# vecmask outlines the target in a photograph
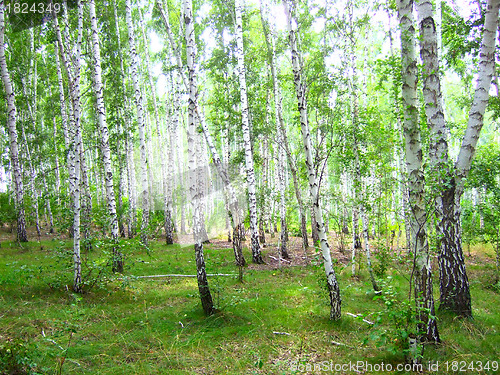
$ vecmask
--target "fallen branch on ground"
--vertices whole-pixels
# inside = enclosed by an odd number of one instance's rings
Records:
[[[279,259],[273,256],[269,255],[269,257],[277,261],[282,261],[291,263],[290,262],[292,261],[283,258],[279,258]]]
[[[359,318],[361,315],[362,314],[358,314],[358,315],[347,312],[346,311],[346,315],[353,316],[351,317]],[[372,322],[363,318],[363,322],[368,323],[366,324],[374,325],[374,322]]]
[[[332,344],[339,346],[345,346],[351,348],[353,347],[346,344],[334,341],[332,341]]]

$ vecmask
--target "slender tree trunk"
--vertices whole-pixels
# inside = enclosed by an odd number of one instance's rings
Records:
[[[123,238],[125,235],[123,225],[121,221],[122,209],[121,189],[123,181],[123,164],[124,160],[127,173],[128,216],[127,223],[128,238],[133,238],[136,234],[136,202],[135,179],[135,167],[133,161],[133,140],[130,129],[130,119],[128,115],[128,110],[130,106],[126,91],[125,80],[122,79],[121,90],[124,100],[124,109],[120,108],[119,112],[125,118],[125,136],[123,161],[121,157],[119,161],[120,175],[120,184],[118,198],[119,208],[120,214],[118,218],[119,222],[120,232]],[[116,2],[116,0],[113,0],[113,9],[115,24],[115,33],[117,41],[118,51],[118,55],[120,63],[120,75],[124,77],[125,73],[121,48],[121,41]],[[123,130],[120,123],[119,128],[119,135],[123,134]],[[117,145],[117,149],[120,150],[121,140]]]
[[[252,146],[250,134],[249,109],[248,104],[246,78],[245,76],[244,55],[242,21],[243,4],[242,0],[235,0],[235,7],[236,19],[235,17],[236,51],[240,88],[241,103],[242,125],[243,137],[245,152],[245,160],[248,190],[248,195],[250,219],[251,243],[253,262],[259,264],[263,263],[258,237],[256,186]]]
[[[177,131],[180,112],[180,89],[177,76],[176,76],[174,85],[173,100],[173,110],[171,114],[167,129],[167,136],[169,144],[168,151],[168,165],[166,169],[165,194],[166,194],[165,201],[165,221],[166,243],[169,244],[174,244],[173,236],[174,228],[172,215],[173,209],[173,182],[174,160],[174,153],[176,141],[175,135]]]
[[[313,246],[318,246],[320,239],[317,227],[317,222],[316,217],[314,211],[314,203],[312,203],[310,207],[311,221],[311,229]],[[311,197],[312,200],[314,200],[314,197]]]
[[[73,289],[76,292],[82,292],[81,258],[80,251],[80,224],[81,204],[80,200],[82,151],[81,120],[80,87],[80,63],[83,27],[83,6],[80,0],[78,0],[78,26],[76,46],[76,52],[73,59],[71,59],[64,45],[57,17],[54,18],[56,32],[59,49],[59,53],[61,54],[69,81],[71,104],[71,118],[73,137],[69,152],[69,174],[70,192],[72,193],[73,207],[73,262],[74,266]],[[64,6],[65,20],[67,17],[67,10]],[[65,26],[65,35],[69,32]]]
[[[123,221],[123,201],[124,191],[123,193],[124,185],[124,158],[126,158],[126,149],[124,153],[122,150],[122,140],[123,133],[121,123],[118,127],[118,138],[116,142],[116,146],[118,155],[118,180],[117,202],[118,206],[117,211],[118,226],[120,235],[120,237],[125,238],[125,227]]]
[[[128,201],[129,207],[128,211],[129,215],[128,222],[128,236],[130,239],[136,236],[137,227],[136,188],[136,182],[135,165],[133,149],[133,134],[130,129],[126,131],[125,145],[126,151],[127,170],[128,182]]]
[[[363,233],[365,244],[365,250],[367,261],[367,266],[373,288],[375,291],[379,291],[380,289],[376,281],[371,261],[371,252],[369,238],[368,222],[366,213],[365,208],[363,204],[361,204],[360,207],[361,220],[362,220]]]
[[[296,22],[293,20],[291,7],[294,5],[293,1],[284,0],[284,4],[289,34],[289,40],[292,58],[292,67],[295,87],[298,103],[298,108],[300,115],[301,129],[305,152],[310,191],[313,202],[314,212],[320,239],[320,246],[322,253],[330,299],[330,319],[339,319],[341,316],[341,302],[340,291],[333,266],[324,226],[322,213],[319,198],[318,185],[316,173],[313,162],[310,134],[309,129],[307,109],[306,86],[305,80],[302,76],[302,69],[300,61],[300,57],[297,45],[297,39]]]
[[[440,308],[451,310],[462,316],[468,317],[472,316],[470,292],[463,254],[461,239],[460,204],[465,179],[468,175],[478,139],[484,122],[483,118],[489,95],[489,90],[494,72],[496,35],[498,27],[499,0],[490,0],[487,4],[480,55],[478,78],[469,117],[468,124],[454,168],[449,167],[447,136],[442,105],[439,71],[438,32],[431,5],[418,0],[421,51],[424,73],[424,96],[427,118],[431,131],[430,156],[433,176],[439,188],[436,200],[437,229],[440,239],[439,263],[440,267]]]
[[[285,158],[283,150],[283,140],[280,132],[278,130],[278,151],[277,149],[278,157],[278,167],[277,165],[279,182],[280,214],[280,251],[281,257],[287,259],[289,258],[288,251],[288,240],[287,229],[286,212],[285,189]]]
[[[97,113],[101,138],[101,149],[103,161],[107,207],[110,221],[109,225],[113,243],[113,272],[123,272],[123,257],[117,246],[119,233],[118,230],[118,223],[114,190],[112,165],[109,141],[109,135],[106,117],[104,98],[104,89],[102,81],[101,58],[97,20],[94,0],[89,0],[89,10],[92,33],[92,50],[94,61],[94,76],[93,85],[97,103]]]
[[[354,207],[352,210],[352,241],[351,264],[351,268],[352,266],[351,272],[352,276],[356,276],[356,250],[361,249],[361,243],[359,235],[359,217],[358,208]]]
[[[45,203],[47,211],[49,215],[49,233],[54,233],[54,228],[53,230],[54,224],[53,216],[52,212],[50,200],[50,196],[45,174],[43,176],[43,181],[45,193]]]
[[[31,153],[27,137],[23,127],[21,127],[23,137],[25,145],[23,147],[26,153],[26,158],[28,163],[29,171],[29,187],[31,191],[32,199],[32,207],[35,214],[35,224],[38,237],[40,240],[41,233],[39,212],[38,201],[38,193],[36,187],[35,181],[36,177],[36,172],[33,166],[32,160]],[[31,120],[34,121],[34,117],[32,117]]]
[[[146,127],[144,115],[143,99],[139,79],[139,58],[136,51],[136,45],[134,33],[134,27],[132,19],[130,0],[126,0],[125,4],[127,25],[129,36],[129,43],[131,63],[131,73],[135,95],[134,93],[134,98],[136,106],[139,134],[141,167],[142,211],[141,234],[141,240],[144,246],[148,246],[149,207],[148,176],[148,165],[146,145]]]
[[[404,118],[403,127],[405,142],[405,152],[408,177],[411,238],[409,242],[411,250],[414,254],[414,289],[417,313],[419,317],[418,331],[426,332],[422,338],[431,342],[439,342],[440,340],[435,317],[430,254],[426,230],[427,214],[425,204],[425,184],[422,163],[422,152],[420,136],[417,91],[417,61],[415,39],[415,33],[413,17],[413,0],[398,0],[397,5],[401,31],[402,87],[403,109]]]
[[[227,192],[229,201],[230,214],[233,222],[233,234],[236,233],[240,234],[243,226],[243,217],[240,210],[234,188],[230,182],[226,168],[224,168],[221,157],[220,158],[207,125],[198,108],[198,98],[195,96],[195,114],[197,122],[200,124],[206,141],[212,157],[212,161],[215,166]],[[166,12],[167,8],[162,5],[159,0],[156,3],[167,31],[167,35],[177,61],[178,70],[185,87],[189,91],[190,85],[187,78],[182,69],[183,65],[180,50],[175,42],[171,31],[167,13]],[[235,258],[237,265],[243,266],[245,263],[241,249],[241,241],[233,241],[233,246],[235,253]],[[183,204],[181,207],[181,232],[185,234],[185,208]]]
[[[461,241],[460,202],[464,188],[464,184],[469,172],[479,136],[484,122],[484,115],[489,96],[489,90],[494,72],[496,35],[498,29],[500,0],[489,0],[487,4],[479,61],[478,77],[472,105],[469,114],[468,124],[463,139],[460,151],[455,164],[455,174],[448,188],[442,193],[443,207],[443,220],[438,225],[442,236],[439,260],[440,268],[440,308],[451,310],[462,316],[468,317],[472,315],[469,285],[465,267]]]
[[[15,97],[7,65],[5,51],[5,18],[4,14],[5,10],[3,1],[0,1],[0,66],[3,84],[5,89],[8,113],[7,120],[9,139],[10,159],[12,171],[12,178],[15,194],[15,204],[17,219],[17,239],[21,242],[27,242],[28,240],[26,229],[26,223],[24,207],[24,193],[21,169],[19,158],[18,144],[16,124],[17,120],[17,111],[15,103]]]
[[[200,216],[198,220],[200,227],[199,227],[201,239],[203,243],[209,243],[208,234],[206,228],[205,214],[206,210],[206,184],[207,176],[206,172],[207,164],[204,159],[204,156],[201,137],[196,136],[195,139],[196,166],[197,180],[197,195],[199,198],[199,208],[198,213]]]
[[[191,0],[183,0],[184,13],[185,31],[187,62],[189,82],[189,89],[188,126],[187,133],[188,137],[189,167],[189,189],[191,201],[193,209],[193,233],[195,244],[195,253],[197,272],[197,278],[199,291],[203,309],[206,315],[214,314],[215,310],[207,279],[203,250],[203,243],[201,238],[202,224],[199,219],[201,218],[200,207],[200,201],[199,190],[197,189],[196,156],[196,132],[195,115],[197,99],[197,81],[195,63],[196,55],[195,46],[194,23]]]

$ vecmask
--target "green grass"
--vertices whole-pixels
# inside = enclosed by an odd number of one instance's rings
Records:
[[[87,264],[96,268],[89,277],[96,276],[99,268],[105,268],[97,284],[81,296],[71,292],[71,243],[55,241],[19,245],[11,242],[2,242],[0,250],[0,366],[9,360],[25,362],[24,368],[31,366],[40,372],[70,374],[279,374],[302,373],[314,364],[318,366],[326,361],[329,367],[364,360],[373,365],[383,363],[395,366],[404,362],[404,357],[398,346],[394,325],[390,322],[389,313],[402,308],[399,302],[388,312],[382,299],[374,300],[369,279],[362,268],[360,279],[351,279],[349,266],[337,265],[343,300],[342,311],[365,316],[375,322],[380,311],[380,324],[374,327],[344,314],[339,322],[328,321],[329,309],[321,265],[314,260],[311,265],[268,269],[245,268],[244,284],[239,283],[236,277],[210,277],[209,282],[219,313],[207,318],[202,312],[195,278],[138,279],[131,276],[163,274],[195,274],[194,251],[191,246],[183,247],[152,242],[148,253],[134,241],[123,243],[123,251],[126,256],[125,278],[110,274],[106,267],[105,244],[83,255]],[[499,361],[500,335],[500,290],[493,288],[495,273],[493,258],[488,249],[474,249],[468,270],[473,300],[474,320],[462,320],[446,314],[438,313],[442,345],[425,347],[424,362],[439,361],[442,374],[445,361]],[[210,245],[204,247],[208,273],[238,273],[233,264],[232,249],[217,249]],[[394,298],[404,302],[408,292],[408,263],[394,259],[389,270]],[[294,372],[291,363],[303,366]],[[246,260],[252,256],[245,251]],[[308,373],[317,373],[313,367]],[[436,299],[439,288],[435,285]],[[282,331],[289,335],[274,334]]]

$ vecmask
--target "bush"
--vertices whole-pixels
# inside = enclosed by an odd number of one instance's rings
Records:
[[[9,193],[5,192],[0,194],[0,226],[3,226],[5,224],[9,224],[12,226],[16,219],[16,215],[14,203],[14,200],[9,197]]]

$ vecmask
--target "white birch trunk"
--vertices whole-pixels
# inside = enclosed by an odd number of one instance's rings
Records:
[[[5,89],[8,113],[7,122],[9,137],[10,158],[12,171],[12,179],[15,195],[15,204],[17,219],[17,240],[21,242],[27,242],[28,240],[26,229],[26,223],[24,207],[24,192],[19,155],[17,133],[16,127],[17,117],[17,111],[15,103],[15,95],[7,65],[5,51],[5,18],[4,14],[5,10],[3,0],[0,3],[0,66],[3,84]]]
[[[292,16],[291,7],[294,3],[287,0],[283,2],[287,19],[287,25],[289,33],[289,39],[292,57],[292,66],[294,78],[294,82],[298,103],[298,108],[300,113],[301,129],[305,152],[309,184],[319,237],[320,237],[320,246],[322,253],[330,299],[330,319],[339,319],[341,316],[341,302],[340,291],[331,259],[330,251],[325,231],[319,196],[317,178],[313,163],[311,143],[308,120],[306,92],[306,85],[302,73],[302,68],[300,62],[300,57],[297,45],[296,26],[296,22]]]
[[[133,161],[133,138],[132,133],[130,130],[130,121],[129,116],[120,111],[121,115],[125,118],[125,140],[124,144],[125,148],[125,161],[127,173],[128,214],[127,225],[128,238],[133,238],[136,234],[137,221],[136,210],[136,199],[135,176],[135,167]],[[113,0],[113,9],[115,24],[115,28],[120,64],[120,73],[123,78],[125,74],[121,45],[120,31],[118,19],[116,0]],[[127,113],[130,106],[126,91],[125,80],[122,81],[121,91],[125,99],[124,108],[124,112]],[[120,124],[119,131],[122,134],[122,129]]]
[[[236,45],[237,43],[236,51],[240,88],[241,103],[242,125],[243,137],[245,152],[245,160],[248,191],[249,211],[250,217],[251,243],[253,262],[259,264],[263,263],[258,237],[256,188],[255,175],[253,160],[253,154],[250,134],[249,111],[247,93],[247,89],[245,73],[244,58],[243,35],[242,24],[243,0],[235,0],[235,8],[236,18],[235,23]]]
[[[198,105],[198,98],[195,96],[195,115],[197,122],[201,125],[203,132],[206,141],[212,157],[212,161],[216,168],[219,175],[223,182],[224,186],[228,193],[230,213],[233,223],[233,234],[242,232],[240,230],[243,224],[243,218],[241,214],[235,190],[230,181],[227,171],[224,167],[206,123],[199,110]],[[167,35],[176,59],[179,73],[186,89],[189,91],[190,84],[183,70],[183,65],[179,48],[175,42],[171,31],[167,12],[166,14],[167,7],[163,7],[159,0],[156,3],[167,31]],[[239,241],[233,241],[233,247],[235,254],[236,265],[243,266],[245,263]],[[185,208],[183,204],[181,207],[181,232],[185,234],[184,223],[184,212]]]
[[[123,260],[122,255],[116,247],[119,235],[113,179],[112,162],[109,141],[109,134],[106,117],[106,113],[104,99],[104,86],[102,80],[101,57],[99,42],[99,35],[97,23],[97,19],[94,0],[89,0],[89,12],[91,24],[92,38],[92,52],[94,60],[94,91],[96,96],[97,106],[97,114],[101,138],[101,149],[103,161],[106,198],[110,223],[109,223],[113,244],[113,271],[118,272],[123,272]]]
[[[72,193],[73,205],[73,288],[75,292],[82,292],[80,244],[80,220],[81,202],[80,202],[82,142],[80,120],[81,109],[80,100],[80,62],[83,27],[83,7],[80,0],[78,0],[78,26],[75,56],[71,59],[64,45],[57,17],[54,19],[59,49],[69,80],[71,103],[71,119],[73,135],[69,153],[69,174],[70,192]],[[64,31],[68,33],[67,26]],[[68,11],[64,9],[65,13]]]
[[[402,91],[404,119],[403,123],[405,143],[405,150],[408,179],[411,237],[410,242],[410,249],[414,253],[415,271],[415,284],[414,289],[417,312],[419,319],[418,330],[425,332],[424,339],[433,342],[440,342],[435,318],[431,268],[426,226],[427,217],[425,201],[425,185],[422,161],[422,150],[420,136],[417,91],[417,62],[412,0],[399,0],[397,3],[401,34],[402,81],[403,79]]]
[[[165,193],[164,202],[165,222],[166,244],[174,244],[174,228],[173,205],[174,167],[174,151],[176,148],[176,137],[179,120],[180,108],[180,102],[179,83],[176,76],[173,80],[173,108],[167,121],[167,133],[164,141],[167,146],[167,156],[168,166],[165,162],[163,157],[162,159],[162,166],[164,177],[164,195]]]
[[[153,136],[151,123],[149,113],[145,110],[146,132],[146,151],[148,163],[148,178],[149,206],[150,212],[154,212],[155,208],[156,192],[156,188],[155,183],[153,177],[154,162],[152,146],[152,136]]]
[[[139,133],[140,151],[142,202],[141,240],[144,246],[148,246],[149,207],[148,178],[148,165],[146,145],[146,134],[144,113],[143,100],[139,80],[139,58],[136,51],[136,46],[134,32],[134,27],[132,19],[130,0],[126,0],[125,4],[126,12],[126,19],[129,37],[129,42],[131,65],[131,73],[135,95],[134,93],[134,98],[136,106]]]
[[[198,286],[203,309],[206,315],[210,315],[215,312],[207,278],[203,250],[203,243],[201,238],[202,224],[199,219],[201,218],[199,192],[197,188],[196,155],[196,128],[195,117],[197,98],[197,81],[195,65],[196,56],[194,28],[194,20],[192,10],[192,4],[191,0],[183,0],[187,62],[189,83],[189,104],[187,136],[188,136],[189,170],[189,189],[192,207],[193,207],[193,233],[195,244],[195,255],[196,261]]]
[[[273,87],[275,103],[275,120],[277,128],[278,169],[280,204],[281,231],[280,236],[280,252],[282,257],[288,258],[287,245],[288,236],[287,235],[286,210],[285,193],[285,157],[287,157],[286,151],[288,148],[282,111],[282,95],[279,87],[277,61],[275,47],[275,30],[274,23],[269,20],[269,10],[265,2],[261,9],[261,19],[266,37],[266,41],[268,48],[268,53],[270,56],[270,67],[273,80]],[[308,244],[307,237],[307,231],[305,228],[305,220],[300,220],[304,227],[301,227],[303,240],[303,250],[305,255]],[[301,219],[303,219],[303,205],[301,201],[299,192],[298,196],[299,210]],[[266,24],[269,24],[269,33],[266,32]],[[297,179],[295,175],[294,182]]]

